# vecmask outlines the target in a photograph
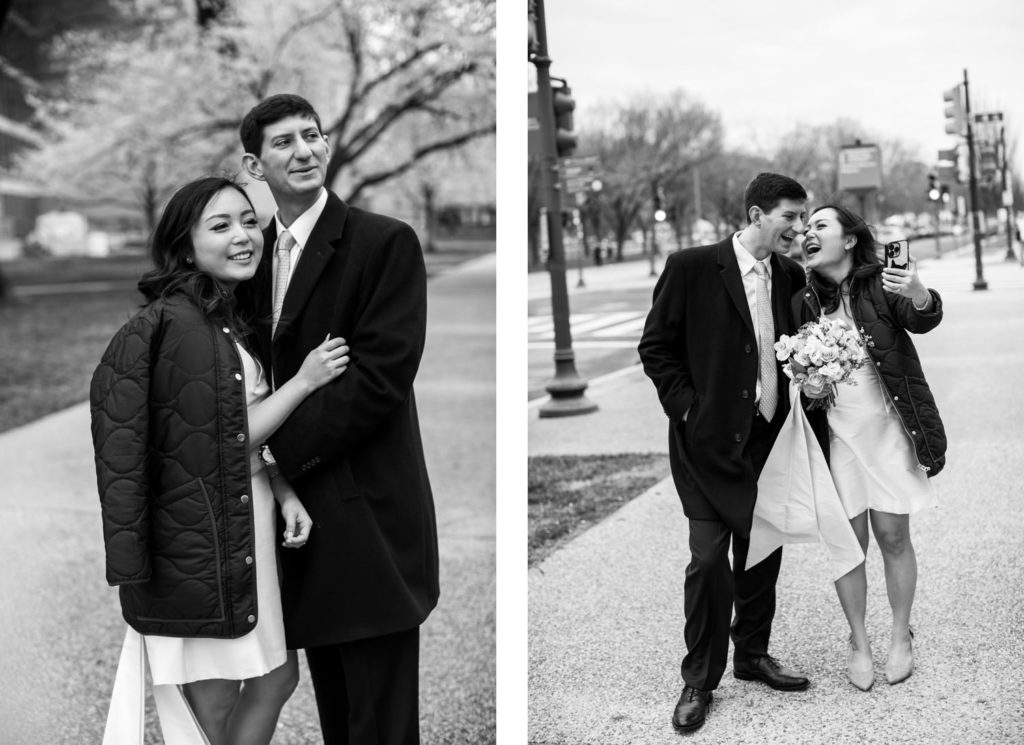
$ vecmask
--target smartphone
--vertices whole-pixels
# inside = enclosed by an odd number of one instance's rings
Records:
[[[884,253],[885,267],[898,269],[909,270],[910,253],[909,248],[909,239],[904,239],[887,243],[884,246]]]

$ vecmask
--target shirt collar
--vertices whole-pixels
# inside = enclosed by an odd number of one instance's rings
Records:
[[[740,233],[736,232],[733,236],[733,246],[739,266],[741,276],[753,271],[757,261],[741,242],[739,238]],[[761,262],[765,265],[769,279],[772,275],[771,255]]]
[[[315,202],[286,228],[281,221],[279,213],[275,213],[276,234],[280,235],[283,230],[288,230],[298,246],[304,247],[308,240],[315,225],[322,213],[327,201],[327,191],[325,187],[321,187],[319,194]]]

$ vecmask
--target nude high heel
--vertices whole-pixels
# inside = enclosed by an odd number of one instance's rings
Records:
[[[854,647],[852,634],[849,641],[847,664],[847,670],[848,678],[855,687],[863,691],[868,691],[872,688],[874,681],[873,661],[870,650],[860,651]]]
[[[909,630],[910,639],[904,646],[903,644],[890,648],[885,670],[887,680],[890,685],[894,685],[903,681],[910,677],[913,672],[914,664],[912,642],[914,636],[913,631]]]

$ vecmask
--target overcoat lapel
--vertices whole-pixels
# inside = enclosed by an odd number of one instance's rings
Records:
[[[727,291],[736,306],[737,310],[751,334],[755,333],[738,264],[730,237],[724,241],[718,244],[718,262],[721,268],[720,274]]]
[[[294,322],[308,301],[323,271],[337,250],[344,250],[340,240],[348,210],[347,205],[329,191],[328,199],[323,211],[303,249],[290,281],[283,303],[280,318],[273,339],[274,346],[281,337],[291,333]]]

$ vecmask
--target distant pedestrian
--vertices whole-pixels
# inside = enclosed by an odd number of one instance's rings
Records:
[[[921,283],[913,258],[908,269],[884,268],[872,232],[863,219],[840,205],[825,205],[816,209],[809,220],[804,245],[809,282],[806,288],[793,296],[792,311],[797,325],[825,316],[846,322],[863,340],[870,361],[854,373],[856,385],[839,384],[833,406],[807,412],[829,464],[833,482],[863,551],[867,549],[869,520],[883,559],[887,591],[893,614],[891,634],[885,673],[890,685],[903,681],[914,671],[910,618],[917,580],[916,556],[909,529],[909,515],[937,505],[930,479],[941,471],[945,463],[946,437],[939,413],[908,332],[921,333],[934,329],[943,317],[942,298]],[[867,583],[863,562],[835,582],[838,597],[851,629],[847,670],[851,684],[868,691],[874,683],[874,667],[865,623]],[[758,497],[785,501],[786,494],[762,494]],[[804,393],[822,394],[805,387]]]
[[[130,627],[122,651],[104,738],[105,745],[142,745],[145,677],[148,663],[160,722],[167,745],[269,744],[282,706],[298,683],[297,655],[286,648],[276,560],[276,497],[285,526],[284,546],[298,548],[307,542],[313,522],[285,478],[272,478],[256,456],[256,449],[307,395],[343,375],[349,360],[344,339],[327,340],[307,355],[296,375],[270,395],[265,372],[244,342],[247,325],[235,311],[234,288],[254,275],[264,244],[252,204],[240,186],[224,178],[204,178],[182,187],[169,202],[155,230],[151,248],[155,266],[138,284],[148,303],[115,334],[93,376],[90,394],[93,438],[105,543],[107,582],[118,587],[123,615]]]
[[[426,271],[418,237],[408,224],[346,204],[325,184],[331,151],[318,114],[307,100],[294,94],[278,94],[261,101],[245,115],[240,129],[244,167],[251,178],[267,183],[278,211],[264,232],[265,244],[277,247],[264,255],[254,280],[246,288],[244,307],[271,322],[254,324],[254,340],[274,385],[283,386],[294,377],[303,358],[329,333],[347,337],[354,350],[351,368],[340,380],[313,393],[266,442],[262,456],[293,481],[317,528],[304,550],[282,554],[282,596],[288,647],[305,649],[325,743],[404,745],[419,742],[419,630],[439,598],[439,560],[434,502],[426,468],[413,386],[426,339]]]
[[[675,729],[686,733],[701,727],[726,666],[730,633],[734,645],[733,674],[739,680],[759,680],[780,691],[804,690],[809,679],[780,665],[768,652],[781,548],[752,570],[744,570],[758,476],[789,407],[784,380],[772,346],[780,334],[793,332],[787,304],[794,291],[805,285],[803,268],[786,256],[804,227],[807,194],[799,183],[782,175],[761,173],[750,182],[744,195],[748,226],[723,241],[670,254],[654,291],[653,304],[638,348],[645,372],[653,380],[669,423],[669,454],[673,478],[689,523],[690,562],[684,580],[686,654],[680,665],[684,687],[671,718]],[[730,542],[735,559],[729,568]]]

